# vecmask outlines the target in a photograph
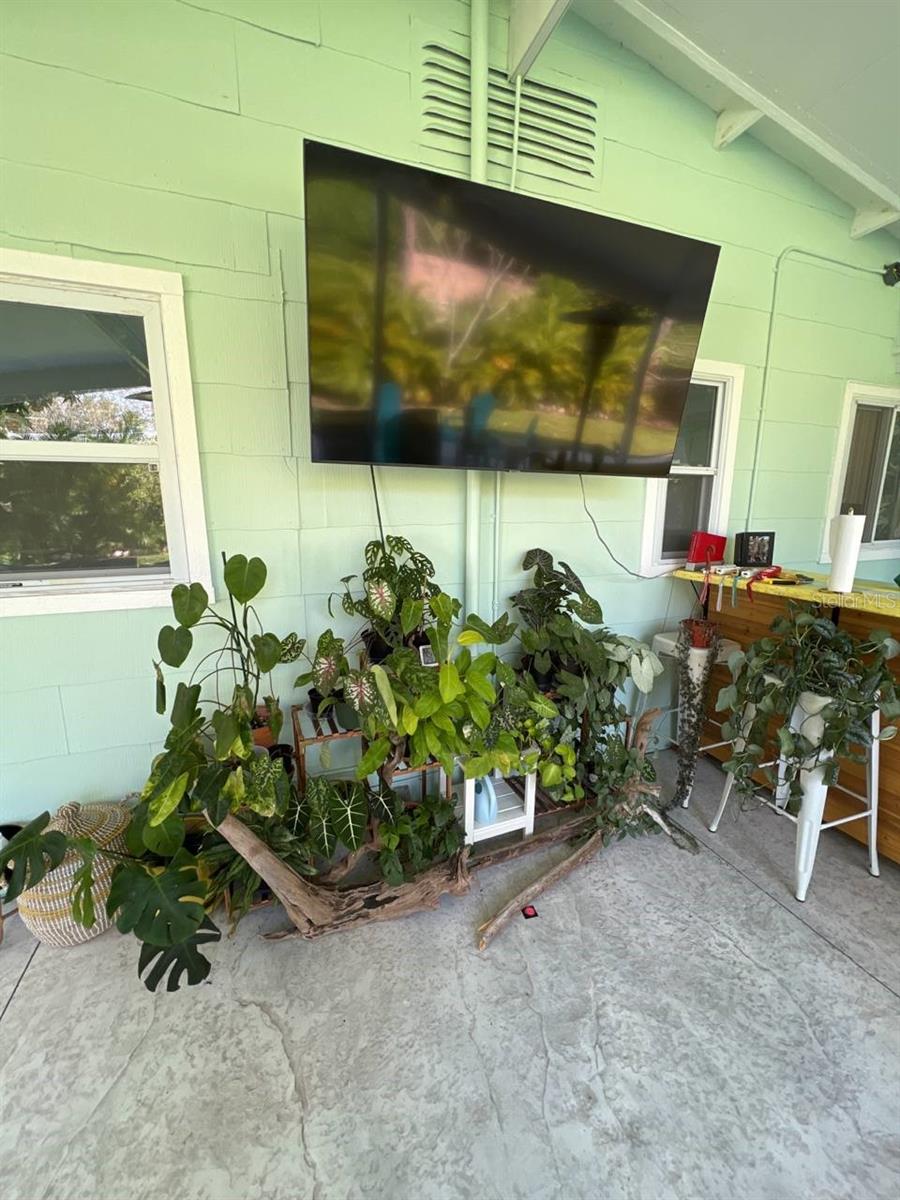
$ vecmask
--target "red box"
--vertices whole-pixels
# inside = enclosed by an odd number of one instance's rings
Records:
[[[726,537],[702,531],[694,531],[691,536],[687,557],[688,564],[695,564],[703,567],[724,562],[724,555],[726,543]]]

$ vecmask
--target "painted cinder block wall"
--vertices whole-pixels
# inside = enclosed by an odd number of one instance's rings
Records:
[[[316,636],[327,621],[326,596],[339,577],[357,568],[363,544],[377,531],[367,470],[309,463],[300,137],[307,135],[415,163],[436,161],[421,145],[417,79],[423,42],[434,37],[465,46],[470,12],[461,0],[123,0],[5,0],[0,9],[1,243],[9,247],[177,270],[183,274],[210,548],[261,554],[271,566],[263,613],[269,628]],[[538,74],[598,101],[603,163],[595,187],[578,190],[519,173],[518,186],[535,194],[722,243],[722,255],[700,349],[702,357],[744,363],[746,379],[729,527],[744,527],[775,255],[791,244],[870,267],[897,257],[897,243],[883,234],[852,243],[849,211],[837,198],[747,136],[722,153],[712,150],[713,113],[576,18],[566,17],[541,56]],[[153,713],[150,662],[164,610],[5,619],[0,624],[0,813],[20,818],[70,799],[110,798],[140,784],[165,729]],[[777,529],[781,560],[815,566],[845,382],[893,385],[899,299],[873,280],[836,269],[792,262],[786,269],[776,327],[754,523]],[[577,481],[518,475],[504,480],[500,596],[514,590],[524,549],[540,543],[574,564],[602,600],[609,625],[642,637],[686,612],[690,600],[681,584],[634,581],[620,571],[597,543],[581,507]],[[444,585],[461,595],[464,554],[464,477],[451,471],[380,470],[385,522],[435,557]],[[642,480],[591,479],[588,499],[616,556],[637,568],[644,493]],[[496,0],[491,21],[492,61],[502,67],[506,42],[505,2]],[[484,537],[482,608],[489,606],[491,553]],[[900,562],[867,565],[870,575],[891,576]],[[487,534],[493,517],[488,486],[482,515]],[[292,670],[278,681],[287,700]],[[467,171],[463,158],[446,168]]]

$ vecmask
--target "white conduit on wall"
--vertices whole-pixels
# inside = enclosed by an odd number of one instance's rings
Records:
[[[488,57],[489,31],[489,0],[471,0],[470,26],[470,176],[473,181],[485,184],[487,176]],[[466,474],[465,533],[465,578],[464,582],[465,614],[476,612],[479,606],[481,511],[481,485],[479,473],[469,469]]]
[[[789,246],[781,251],[775,262],[771,305],[768,320],[759,408],[747,508],[745,530],[752,530],[753,506],[755,500],[769,381],[771,354],[782,264],[792,255],[796,255],[866,274],[882,277],[882,269],[867,268],[809,251],[797,246]]]

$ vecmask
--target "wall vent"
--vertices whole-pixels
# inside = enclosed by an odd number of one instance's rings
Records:
[[[522,85],[519,125],[518,170],[561,182],[586,186],[597,178],[597,102],[581,94],[535,79],[525,79]],[[422,138],[429,147],[468,157],[470,150],[470,62],[467,55],[430,41],[423,48],[422,99]],[[502,70],[490,68],[488,88],[488,160],[491,165],[509,170],[513,140],[515,89]]]

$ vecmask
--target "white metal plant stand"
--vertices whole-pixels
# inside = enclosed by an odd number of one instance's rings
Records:
[[[468,845],[522,829],[526,837],[533,833],[535,812],[536,784],[536,773],[525,775],[523,795],[519,795],[499,772],[494,772],[492,778],[497,799],[497,819],[489,823],[475,822],[475,779],[466,779],[464,783],[464,819],[465,841]]]
[[[789,813],[785,807],[788,799],[786,789],[776,787],[774,797],[763,802],[776,813],[793,822],[797,828],[795,851],[795,896],[800,902],[805,900],[812,876],[821,830],[866,818],[868,823],[869,872],[876,877],[880,874],[877,849],[877,823],[879,796],[880,736],[880,711],[876,707],[869,722],[872,738],[866,758],[866,796],[861,795],[839,784],[832,785],[835,789],[864,805],[864,810],[829,822],[822,821],[828,789],[823,780],[823,766],[809,770],[801,769],[800,780],[803,793],[800,810],[797,815]],[[814,722],[822,720],[798,706],[791,718],[792,728],[801,729],[814,745],[822,734]],[[715,833],[726,808],[735,778],[728,774],[717,811],[708,828]],[[774,765],[781,760],[774,760],[762,766]],[[783,771],[779,768],[779,779]]]

